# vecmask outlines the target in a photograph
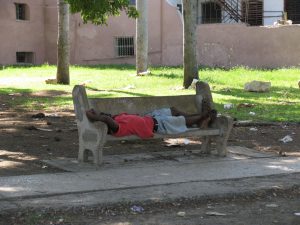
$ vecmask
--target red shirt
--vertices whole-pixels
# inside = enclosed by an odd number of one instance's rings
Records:
[[[112,134],[117,137],[121,137],[125,136],[136,135],[144,139],[153,137],[153,132],[154,122],[152,117],[150,116],[142,116],[124,113],[122,113],[112,118],[118,123],[119,127],[118,131],[116,133]]]

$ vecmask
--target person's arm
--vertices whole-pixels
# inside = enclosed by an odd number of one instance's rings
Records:
[[[118,131],[119,127],[118,123],[110,116],[109,116],[110,114],[103,113],[97,114],[94,109],[93,109],[86,111],[86,114],[89,120],[92,121],[99,121],[103,122],[107,124],[108,128],[110,134],[116,133]]]

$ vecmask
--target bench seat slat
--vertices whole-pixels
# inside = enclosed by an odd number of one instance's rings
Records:
[[[186,132],[178,134],[168,134],[170,135],[155,134],[154,137],[150,138],[149,139],[149,140],[154,139],[173,138],[182,137],[203,136],[216,136],[221,135],[220,130],[221,129],[205,129],[201,130],[197,128],[191,128]],[[107,140],[112,141],[132,140],[141,139],[135,135],[123,137],[116,137],[109,135],[107,136]]]

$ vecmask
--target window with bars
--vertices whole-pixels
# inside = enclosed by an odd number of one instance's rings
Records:
[[[16,14],[16,19],[19,20],[29,20],[29,9],[27,5],[26,4],[16,3],[15,2]]]
[[[250,25],[251,26],[259,26],[263,25],[264,14],[264,10],[263,6],[264,0],[197,0],[197,24],[218,23],[235,23],[240,21]],[[286,9],[289,4],[291,13],[291,9],[295,9],[295,1],[300,7],[299,0],[286,0]],[[290,14],[290,18],[295,15],[294,13]],[[269,13],[274,13],[277,11],[269,11]],[[294,17],[294,20],[297,20],[297,18]]]
[[[206,2],[201,4],[202,12],[202,22],[203,24],[214,23],[221,23],[222,21],[222,14],[221,7],[218,3],[214,2]]]
[[[251,26],[259,26],[263,25],[263,1],[261,0],[244,0],[242,3],[242,21],[247,23]]]
[[[34,62],[34,53],[32,52],[16,52],[16,62],[22,64],[33,64]]]
[[[115,45],[116,53],[117,57],[121,57],[134,56],[134,37],[116,37],[115,40]]]

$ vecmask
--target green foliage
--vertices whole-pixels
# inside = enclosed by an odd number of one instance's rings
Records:
[[[69,110],[73,110],[73,106],[71,94],[73,86],[77,84],[85,84],[87,88],[87,93],[89,97],[127,97],[194,94],[195,90],[182,88],[183,71],[182,67],[156,67],[150,68],[152,74],[142,77],[136,75],[135,66],[124,65],[70,66],[72,76],[71,85],[56,85],[46,84],[45,80],[49,78],[53,78],[56,72],[56,66],[42,65],[44,66],[24,67],[15,67],[11,66],[5,67],[0,71],[0,94],[1,104],[16,110],[49,110],[54,111]],[[199,71],[202,80],[209,83],[211,88],[215,105],[218,111],[223,114],[227,114],[240,120],[269,121],[288,121],[300,122],[300,96],[298,84],[300,69],[296,68],[269,70],[250,69],[240,67],[227,70],[203,68]],[[256,93],[244,91],[244,84],[253,80],[270,81],[272,85],[270,92],[264,93]],[[235,108],[228,110],[224,110],[224,104],[233,103]],[[242,103],[247,103],[255,105],[250,108],[237,107]],[[251,115],[250,112],[255,112],[255,115]]]
[[[135,7],[129,4],[131,2],[128,0],[64,0],[69,3],[71,12],[74,13],[80,13],[83,20],[86,24],[89,21],[97,25],[107,24],[107,20],[109,16],[116,16],[120,15],[120,11],[125,11],[128,16],[132,18],[134,18],[138,17],[138,13]]]

